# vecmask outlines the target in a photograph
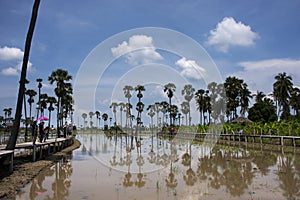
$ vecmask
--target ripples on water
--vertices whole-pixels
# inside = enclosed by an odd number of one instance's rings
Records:
[[[300,199],[300,159],[298,155],[258,150],[252,150],[238,147],[218,146],[211,147],[189,140],[184,140],[164,138],[149,135],[136,137],[116,136],[107,137],[102,133],[95,134],[84,133],[76,135],[82,144],[81,147],[73,152],[71,156],[64,159],[44,171],[27,185],[17,196],[16,200],[23,199]]]

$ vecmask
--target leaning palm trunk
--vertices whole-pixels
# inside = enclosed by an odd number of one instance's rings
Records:
[[[22,113],[23,95],[24,97],[25,88],[26,76],[30,50],[31,44],[32,39],[36,22],[40,0],[35,0],[33,7],[31,19],[27,35],[25,44],[25,48],[22,66],[21,73],[21,77],[20,77],[18,97],[15,116],[13,127],[10,138],[6,147],[6,149],[11,150],[13,150],[15,147],[18,134],[19,131],[20,121]]]

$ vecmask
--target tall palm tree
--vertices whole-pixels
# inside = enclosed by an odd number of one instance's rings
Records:
[[[203,115],[205,103],[204,94],[205,94],[205,90],[201,89],[200,89],[195,93],[195,97],[197,108],[199,112],[199,121],[200,125],[202,125],[203,119]]]
[[[30,48],[35,26],[35,25],[37,18],[40,1],[41,0],[35,0],[34,3],[29,27],[25,43],[25,47],[22,65],[20,81],[19,82],[20,86],[19,87],[18,97],[15,115],[15,118],[10,138],[7,144],[6,149],[13,150],[15,147],[19,130],[21,117],[22,113],[22,102],[25,90],[25,84],[26,78],[27,68],[29,57]]]
[[[154,105],[150,105],[147,107],[148,115],[150,116],[151,120],[151,124],[150,128],[153,128],[154,126],[153,122],[153,118],[155,114],[155,106]]]
[[[282,72],[284,73],[280,73],[274,77],[276,81],[273,85],[273,93],[274,99],[276,103],[277,108],[278,116],[279,117],[284,120],[288,118],[290,114],[289,111],[289,101],[291,94],[293,88],[292,77],[287,75],[286,72]],[[280,114],[281,112],[281,116]]]
[[[164,121],[166,116],[167,110],[168,112],[169,105],[166,101],[162,101],[161,103],[160,101],[160,110],[162,113],[163,114],[162,119],[162,123],[164,126],[165,122],[166,121]]]
[[[261,91],[258,91],[258,89],[256,94],[253,94],[254,97],[255,95],[255,102],[258,103],[262,102],[266,95]]]
[[[67,95],[71,95],[73,92],[72,85],[68,82],[72,80],[72,76],[68,74],[68,71],[61,69],[57,69],[57,70],[52,72],[50,76],[49,75],[48,80],[51,85],[56,83],[56,87],[54,90],[57,97],[57,133],[59,136],[59,128],[60,124],[62,127],[63,123],[63,117],[62,119],[63,111],[63,103],[68,103],[65,105],[69,105],[69,99],[71,98],[67,97]],[[66,101],[62,101],[63,97],[64,98],[64,96]],[[65,108],[69,108],[69,106],[65,106]],[[61,121],[61,125],[60,123]]]
[[[40,117],[39,116],[39,112],[41,108],[40,107],[40,103],[41,93],[41,89],[43,85],[42,84],[43,79],[39,78],[35,80],[38,82],[38,101],[37,105],[38,103],[37,108],[37,114],[36,118]]]
[[[84,113],[83,112],[82,117],[84,121],[84,128],[85,130],[86,121],[87,115],[88,114]]]
[[[38,95],[36,94],[38,93],[34,90],[30,89],[28,91],[27,89],[25,94],[29,96],[29,97],[27,101],[29,105],[29,116],[31,120],[32,118],[32,105],[34,102],[34,96]]]
[[[124,108],[126,108],[126,104],[124,102],[120,102],[118,105],[120,110],[120,126],[122,129],[122,121],[123,121],[122,117]]]
[[[137,94],[138,102],[136,106],[136,109],[138,113],[137,118],[137,132],[140,127],[142,123],[142,115],[141,117],[144,108],[144,104],[141,100],[143,96],[142,92],[145,91],[145,87],[141,85],[139,85],[135,87],[135,91],[137,91]]]
[[[112,102],[110,106],[110,109],[111,107],[113,112],[115,125],[117,125],[117,114],[116,116],[118,104],[117,102]]]
[[[229,115],[229,118],[233,119],[237,117],[237,109],[240,104],[239,96],[242,86],[243,82],[244,81],[235,77],[227,77],[224,84],[226,92],[227,101],[226,103],[227,107],[227,111]]]
[[[185,85],[182,91],[182,95],[183,95],[185,99],[188,104],[189,108],[189,113],[188,111],[189,117],[189,126],[191,126],[191,122],[190,109],[191,111],[190,106],[190,101],[193,99],[195,90],[192,86],[191,84],[186,84],[188,85]]]
[[[106,127],[107,126],[108,114],[107,113],[103,113],[102,116],[102,118],[104,122],[104,126]],[[105,128],[104,129],[105,131]]]
[[[247,88],[247,84],[246,83],[242,83],[241,85],[240,98],[240,104],[241,110],[240,108],[240,113],[242,117],[245,117],[245,114],[248,110],[249,105],[250,101],[250,98],[252,98],[250,90]]]
[[[131,92],[135,89],[131,86],[128,85],[124,86],[123,90],[124,92],[125,98],[127,98],[126,111],[126,126],[127,128],[127,123],[129,119],[129,124],[130,128],[132,128],[132,124],[131,111],[131,107],[132,107],[130,102],[131,96],[132,98]]]
[[[50,130],[51,124],[51,114],[53,110],[54,112],[54,106],[53,106],[56,102],[57,104],[57,101],[55,97],[48,96],[47,101],[48,105],[49,103],[48,109],[49,113],[48,114],[49,121],[48,119],[48,128],[47,133],[48,135]]]
[[[98,126],[100,129],[100,119],[101,119],[100,115],[101,115],[100,111],[95,111],[95,113],[97,120]]]
[[[90,127],[93,128],[93,119],[92,119],[95,114],[93,114],[95,113],[91,111],[89,112],[90,122]]]
[[[171,83],[169,83],[164,86],[164,91],[167,95],[169,99],[169,111],[170,117],[171,115],[171,112],[172,104],[171,100],[174,95],[175,91],[176,91],[176,87],[175,84]],[[172,126],[172,118],[171,116],[170,118],[170,126]]]
[[[157,129],[159,126],[159,113],[161,110],[162,106],[160,102],[155,102],[153,106],[154,112],[156,112],[156,118],[157,124],[156,122],[157,125]]]
[[[47,109],[47,102],[48,96],[45,92],[44,94],[41,94],[40,97],[40,103],[39,101],[40,107],[40,116],[44,116],[44,110]]]
[[[300,89],[295,87],[294,87],[291,93],[291,97],[290,102],[291,107],[294,109],[294,115],[299,118],[300,102]]]
[[[188,119],[187,115],[190,111],[190,107],[188,102],[186,101],[185,101],[181,103],[181,112],[185,115],[186,121],[186,126],[188,126]]]

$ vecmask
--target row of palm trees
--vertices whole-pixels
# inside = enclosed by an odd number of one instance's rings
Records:
[[[163,90],[168,97],[168,101],[156,102],[147,106],[147,113],[151,120],[151,125],[154,125],[153,118],[156,114],[156,125],[163,124],[180,125],[180,120],[183,124],[183,118],[185,118],[185,126],[191,126],[191,100],[195,101],[199,115],[199,125],[205,125],[211,123],[220,123],[229,122],[236,118],[247,116],[255,121],[259,121],[264,120],[264,122],[278,120],[287,120],[294,117],[299,118],[300,100],[300,91],[298,87],[294,87],[292,81],[292,77],[283,72],[275,76],[275,81],[273,85],[273,93],[267,96],[263,92],[259,91],[255,94],[251,94],[247,84],[243,80],[236,77],[227,77],[224,83],[218,84],[214,82],[208,84],[207,89],[201,89],[195,90],[192,85],[188,84],[180,91],[185,100],[179,105],[171,104],[176,91],[176,86],[173,82],[165,85]],[[126,120],[125,127],[132,127],[132,120],[135,119],[141,122],[141,114],[144,109],[144,105],[141,100],[143,96],[140,92],[145,91],[145,87],[140,85],[135,87],[127,85],[122,88],[127,102],[112,102],[110,106],[112,110],[114,122],[117,123],[117,109],[119,106],[120,114],[119,124],[122,126],[122,112],[126,112]],[[255,96],[255,102],[258,103],[264,102],[263,107],[270,106],[271,110],[268,115],[273,116],[262,120],[261,114],[262,108],[255,106],[250,107],[250,101]],[[137,114],[136,119],[132,113],[131,99],[133,90],[137,91],[138,102],[136,106]],[[100,119],[100,111],[98,111],[97,119]],[[90,121],[92,121],[92,115],[90,115]],[[160,112],[163,116],[159,117]]]
[[[43,79],[40,78],[36,79],[38,92],[33,89],[25,89],[24,98],[24,106],[23,117],[22,121],[24,121],[26,126],[25,135],[25,139],[27,136],[27,127],[33,120],[37,120],[39,117],[46,116],[46,111],[48,111],[48,125],[50,128],[51,120],[51,114],[56,108],[57,114],[57,131],[61,127],[68,116],[72,116],[73,110],[73,106],[74,102],[72,97],[73,91],[72,86],[70,82],[72,80],[72,76],[68,74],[68,71],[61,69],[57,69],[51,73],[51,74],[48,78],[48,80],[51,85],[55,85],[54,92],[55,96],[51,96],[46,93],[42,93]],[[4,121],[10,117],[12,112],[12,108],[6,108],[3,110],[5,115]],[[33,116],[32,110],[36,101],[36,116]],[[29,107],[29,116],[27,112],[26,105],[27,103]],[[26,84],[30,83],[27,79]],[[37,95],[37,100],[34,99]]]

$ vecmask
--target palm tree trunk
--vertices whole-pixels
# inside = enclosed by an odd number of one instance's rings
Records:
[[[22,114],[22,106],[23,102],[22,102],[25,90],[26,76],[30,50],[31,44],[32,39],[36,22],[37,18],[40,1],[41,0],[35,0],[33,6],[31,19],[27,35],[25,44],[25,48],[22,66],[21,75],[19,84],[19,90],[17,103],[14,122],[13,127],[10,138],[6,147],[6,149],[11,150],[15,148],[17,138],[19,130],[21,116]]]

